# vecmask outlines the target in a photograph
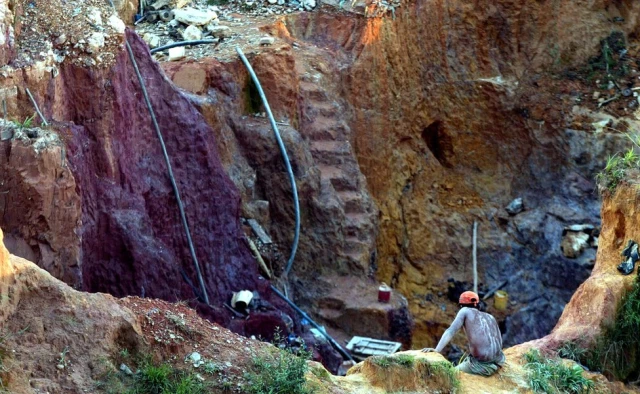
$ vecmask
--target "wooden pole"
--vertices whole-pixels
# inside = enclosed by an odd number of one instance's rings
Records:
[[[472,253],[473,263],[473,270],[474,284],[473,288],[475,293],[477,294],[478,290],[478,285],[477,262],[477,231],[478,225],[477,221],[474,221],[473,232],[473,249]]]
[[[25,88],[27,94],[31,101],[33,106],[34,106],[35,110],[40,118],[42,123],[45,127],[49,125],[46,119],[43,115],[38,106],[37,103],[28,88]]]
[[[269,279],[273,278],[272,277],[271,273],[264,261],[259,251],[255,245],[255,244],[250,238],[246,237],[245,237],[250,249],[263,272],[267,277]]]

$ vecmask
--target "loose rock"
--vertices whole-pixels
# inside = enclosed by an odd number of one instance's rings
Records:
[[[103,23],[101,13],[99,9],[95,7],[90,7],[92,8],[89,8],[86,15],[87,15],[87,19],[92,23],[97,26],[102,26]]]
[[[99,32],[95,32],[88,38],[87,43],[90,49],[94,51],[96,51],[105,46],[105,36],[104,34]]]
[[[265,36],[261,38],[260,37],[259,45],[263,46],[272,45],[274,44],[275,40],[275,38],[270,36]]]
[[[120,371],[121,371],[128,375],[133,375],[133,374],[132,370],[125,364],[123,362],[120,366]]]
[[[516,198],[505,208],[507,212],[511,215],[515,215],[523,211],[524,210],[524,206],[522,198]]]
[[[561,245],[561,248],[564,256],[570,258],[576,258],[581,255],[584,250],[589,246],[589,242],[590,235],[582,232],[567,232],[563,238]]]
[[[108,18],[108,24],[118,33],[123,34],[125,31],[126,26],[125,25],[123,21],[119,18],[117,14],[114,14]]]
[[[155,48],[159,46],[160,44],[160,37],[154,34],[148,33],[143,35],[143,40],[148,44],[150,48]]]
[[[191,40],[198,40],[202,39],[202,32],[198,27],[191,25],[190,24],[184,31],[182,35],[184,40],[190,41]]]
[[[227,38],[231,36],[231,29],[227,26],[213,26],[210,24],[207,28],[210,33],[215,37],[223,38]]]
[[[178,9],[174,10],[174,16],[176,20],[187,25],[191,25],[202,26],[206,25],[213,20],[217,18],[217,14],[212,11],[201,11],[196,9],[190,8],[183,9]]]
[[[173,48],[169,48],[169,55],[168,60],[171,61],[176,61],[182,59],[186,56],[184,47],[177,47]]]

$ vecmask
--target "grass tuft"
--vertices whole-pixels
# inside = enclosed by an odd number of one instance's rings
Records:
[[[523,356],[526,362],[525,367],[527,371],[527,377],[530,388],[535,392],[548,394],[565,393],[577,394],[588,393],[594,388],[594,382],[588,379],[583,376],[583,368],[578,365],[568,366],[559,359],[548,359],[541,355],[539,351],[534,349],[529,351]]]
[[[613,193],[617,187],[625,178],[629,170],[640,169],[640,155],[636,154],[636,149],[640,148],[637,137],[627,136],[633,141],[633,146],[622,155],[617,154],[617,153],[609,157],[604,169],[596,175],[596,180],[601,190],[606,190]]]
[[[96,385],[96,390],[109,394],[202,394],[209,393],[210,389],[207,384],[200,379],[193,373],[177,369],[167,363],[155,364],[149,358],[141,361],[140,368],[133,376],[129,376],[122,372],[117,370],[105,359],[104,364],[106,370],[101,379]]]
[[[637,335],[640,331],[640,277],[637,277],[631,290],[623,296],[613,323],[605,328],[593,347],[584,358],[584,362],[590,369],[599,371],[609,378],[627,382],[638,379],[640,368],[640,339]]]
[[[247,382],[246,389],[249,394],[310,394],[314,390],[308,386],[305,377],[308,367],[306,360],[312,355],[307,352],[299,352],[297,355],[292,353],[289,349],[281,350],[278,349],[272,354],[254,357],[252,370],[245,375]]]

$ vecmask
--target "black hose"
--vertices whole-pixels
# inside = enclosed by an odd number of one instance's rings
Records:
[[[177,202],[182,222],[186,236],[190,252],[197,274],[203,299],[206,304],[209,304],[209,299],[198,262],[185,213],[184,208],[173,172],[172,168],[164,140],[160,129],[151,103],[148,94],[147,90],[132,49],[129,43],[125,31],[124,38],[125,44],[128,54],[141,88],[145,102],[162,149],[164,158],[167,166],[169,176]],[[117,11],[112,0],[108,0],[114,11]]]
[[[195,45],[206,44],[216,43],[219,41],[216,39],[204,39],[202,40],[196,40],[176,42],[152,49],[150,50],[151,54],[154,54],[160,51],[176,47],[183,46]]]
[[[209,304],[208,294],[207,294],[200,268],[195,251],[183,205],[166,148],[162,134],[160,129],[143,80],[130,45],[125,34],[125,44],[141,87],[142,92],[155,129],[160,142],[163,153],[168,170],[168,173],[176,199],[180,213],[181,219],[186,235],[189,248],[196,270],[201,290],[205,303]]]
[[[285,269],[283,275],[286,278],[291,270],[296,253],[299,240],[300,224],[300,210],[296,183],[286,149],[282,140],[274,118],[266,97],[255,72],[240,48],[236,46],[236,50],[251,76],[253,81],[256,86],[268,116],[284,161],[289,177],[292,189],[294,202],[295,220],[295,227],[294,238],[290,256]]]
[[[330,343],[338,352],[351,361],[354,361],[350,354],[343,349],[332,337],[327,334],[324,328],[319,325],[314,321],[302,310],[291,301],[274,286],[272,284],[271,286],[272,291],[282,299],[305,319],[309,321],[311,325],[315,327],[319,332],[321,332]]]

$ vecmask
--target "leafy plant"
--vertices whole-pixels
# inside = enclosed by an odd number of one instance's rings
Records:
[[[530,388],[537,393],[555,394],[558,393],[570,393],[574,394],[589,393],[594,387],[594,383],[583,376],[583,368],[578,365],[568,366],[558,359],[549,359],[541,355],[539,351],[534,349],[529,351],[523,356],[526,362],[525,367],[527,371],[527,377]]]
[[[626,134],[633,144],[623,155],[615,154],[607,159],[607,162],[604,169],[595,177],[600,187],[609,191],[610,192],[614,192],[616,188],[626,176],[628,171],[640,168],[640,155],[635,151],[640,149],[640,137],[637,135],[633,136]]]
[[[572,341],[564,343],[558,350],[558,356],[562,358],[569,359],[579,363],[583,362],[588,353],[588,350],[576,342]]]
[[[603,333],[597,340],[593,348],[585,358],[586,365],[591,369],[602,372],[605,376],[626,382],[638,379],[638,371],[640,371],[640,339],[637,335],[640,331],[640,277],[638,277],[630,291],[623,296],[614,321],[610,326],[604,328]]]
[[[197,378],[194,374],[174,368],[168,364],[162,364],[156,365],[147,361],[134,377],[133,387],[126,391],[126,394],[203,394],[207,392],[207,388],[204,383]]]
[[[617,80],[629,74],[629,65],[625,57],[626,52],[625,48],[626,46],[624,34],[620,32],[613,32],[605,39],[601,41],[601,50],[599,55],[590,60],[584,70],[588,80],[599,78],[602,80]]]
[[[274,354],[258,356],[254,357],[252,371],[245,375],[247,382],[246,391],[251,394],[309,394],[313,392],[311,388],[307,386],[305,376],[308,369],[306,361],[311,354],[305,351],[299,352],[298,355],[292,353],[288,348],[284,350],[276,350]]]
[[[34,119],[35,119],[36,114],[34,113],[32,116],[25,118],[25,120],[21,122],[19,121],[13,121],[13,122],[20,130],[31,127]]]

